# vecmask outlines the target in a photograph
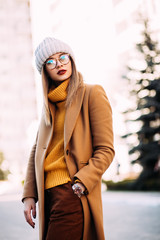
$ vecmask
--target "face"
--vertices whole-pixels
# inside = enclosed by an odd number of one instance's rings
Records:
[[[64,53],[57,53],[55,54],[54,54],[47,59],[45,66],[46,66],[46,70],[50,78],[54,81],[58,83],[60,83],[65,80],[66,80],[71,77],[72,71],[72,66],[70,58],[69,57],[69,61],[67,61],[67,65],[64,59],[66,54]],[[53,70],[51,66],[53,62],[57,62],[56,63],[55,69],[54,67]],[[68,55],[67,56],[68,58]]]

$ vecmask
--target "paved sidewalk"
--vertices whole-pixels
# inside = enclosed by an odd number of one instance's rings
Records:
[[[106,240],[160,240],[160,193],[153,193],[131,192],[104,192],[103,195],[104,219],[104,226],[105,230]]]
[[[160,214],[160,193],[147,193],[125,192],[110,192],[108,191],[102,194],[103,198],[104,216],[104,225],[106,240],[160,240],[160,222],[159,218]],[[20,200],[21,196],[20,194],[15,194],[9,195],[5,194],[0,196],[0,240],[38,240],[38,224],[36,219],[36,229],[32,229],[25,221],[23,215],[23,205]]]

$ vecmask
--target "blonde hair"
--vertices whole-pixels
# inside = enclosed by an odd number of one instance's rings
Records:
[[[71,57],[72,69],[72,73],[71,78],[68,85],[67,91],[66,108],[68,108],[72,103],[73,99],[76,94],[78,89],[83,85],[83,78],[80,72],[77,71],[75,63]],[[44,67],[43,65],[42,72],[42,80],[43,94],[44,102],[43,111],[46,125],[49,126],[51,126],[51,115],[49,107],[48,99],[49,85],[49,80]]]

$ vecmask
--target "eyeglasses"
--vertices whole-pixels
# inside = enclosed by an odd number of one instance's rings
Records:
[[[57,60],[58,61],[62,64],[65,65],[69,63],[70,59],[70,55],[68,54],[64,54],[60,55],[58,59],[51,59],[47,60],[44,64],[46,64],[48,68],[48,69],[52,69],[56,68],[57,64]]]

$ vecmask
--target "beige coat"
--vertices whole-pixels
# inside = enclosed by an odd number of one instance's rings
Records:
[[[101,191],[101,179],[102,175],[110,165],[114,157],[112,123],[112,115],[111,108],[105,93],[102,87],[98,85],[83,85],[78,91],[72,104],[66,111],[64,127],[64,147],[65,159],[71,179],[78,177],[88,190],[88,195],[81,198],[84,214],[84,229],[83,240],[104,240],[102,208]],[[45,155],[51,139],[53,128],[53,121],[51,127],[46,125],[43,115],[42,117],[38,133],[36,143],[33,147],[29,160],[26,178],[24,188],[23,198],[28,197],[33,197],[37,199],[39,203],[39,220],[40,240],[44,240],[44,163]]]

